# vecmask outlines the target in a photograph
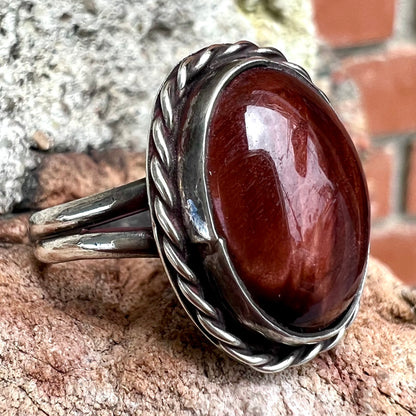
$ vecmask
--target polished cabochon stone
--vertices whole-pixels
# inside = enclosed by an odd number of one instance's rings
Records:
[[[364,278],[369,242],[369,212],[367,188],[357,153],[348,134],[332,108],[315,87],[293,70],[282,66],[282,70],[260,67],[250,68],[235,76],[218,96],[212,115],[208,136],[206,174],[214,221],[218,235],[224,239],[234,267],[253,300],[266,314],[290,329],[302,332],[314,332],[326,328],[346,311]]]

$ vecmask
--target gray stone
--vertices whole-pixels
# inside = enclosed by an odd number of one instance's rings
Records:
[[[133,2],[126,0],[30,0],[0,0],[0,214],[8,211],[22,199],[22,183],[35,163],[36,150],[61,151],[83,151],[89,148],[122,147],[143,150],[146,142],[150,113],[156,92],[167,73],[182,57],[211,43],[231,42],[244,39],[270,44],[284,49],[289,59],[310,67],[315,55],[314,41],[309,0],[297,0],[292,2],[270,1],[251,1],[251,9],[247,11],[243,3],[229,0],[195,0],[188,2],[181,0],[160,1],[144,0]]]
[[[0,119],[0,213],[10,210],[14,202],[20,202],[22,195],[22,191],[21,187],[26,175],[26,170],[34,167],[35,163],[34,157],[30,153],[24,127],[20,124],[9,119]]]

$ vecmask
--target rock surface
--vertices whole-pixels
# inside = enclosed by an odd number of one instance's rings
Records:
[[[316,53],[316,41],[313,35],[310,0],[294,0],[290,2],[263,0],[238,1],[228,0],[194,0],[188,3],[181,0],[142,0],[138,1],[110,0],[0,0],[0,213],[8,212],[23,196],[21,185],[37,162],[36,151],[80,151],[90,148],[101,149],[111,145],[143,150],[147,139],[151,108],[160,85],[169,71],[180,59],[201,48],[213,43],[232,42],[245,39],[282,48],[290,59],[309,68],[313,65]]]
[[[181,415],[244,416],[293,415],[416,415],[416,290],[401,285],[384,266],[371,259],[359,315],[338,347],[307,364],[275,375],[263,375],[248,369],[228,358],[206,341],[190,321],[176,299],[158,260],[139,259],[83,261],[45,266],[35,260],[27,240],[26,227],[27,215],[2,217],[0,226],[0,413],[6,415],[95,415]],[[114,186],[144,174],[142,155],[112,152],[92,155],[54,155],[44,159],[27,194],[27,206],[45,206],[100,190],[104,187],[96,178],[101,173],[106,187]],[[69,178],[65,176],[65,165],[76,166]]]

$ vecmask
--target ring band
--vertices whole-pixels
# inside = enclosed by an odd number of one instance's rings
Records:
[[[305,363],[337,344],[357,314],[365,278],[369,244],[369,206],[367,189],[360,161],[349,137],[324,94],[315,86],[302,68],[289,62],[275,48],[260,48],[249,42],[213,45],[182,60],[170,73],[159,92],[154,109],[147,154],[147,178],[95,195],[37,212],[30,218],[30,232],[37,258],[45,263],[87,258],[125,257],[160,257],[177,297],[190,317],[207,338],[233,358],[261,372],[274,372]],[[133,228],[103,227],[106,223],[135,214],[142,218]]]
[[[30,236],[35,245],[35,255],[41,261],[47,263],[61,262],[82,259],[126,257],[157,257],[158,253],[152,233],[150,220],[146,219],[145,223],[138,227],[131,229],[124,227],[117,229],[113,227],[107,230],[99,227],[107,223],[142,212],[148,211],[148,205],[146,187],[146,180],[142,179],[107,191],[39,211],[31,216],[30,223]]]

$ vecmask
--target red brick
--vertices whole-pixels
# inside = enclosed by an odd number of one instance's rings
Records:
[[[361,92],[369,130],[374,135],[393,133],[402,133],[416,130],[416,48],[410,47],[405,49],[391,51],[382,55],[370,56],[363,58],[354,58],[345,62],[342,70],[333,75],[336,80],[351,78],[356,82]]]
[[[332,77],[322,75],[314,80],[316,84],[330,99],[337,113],[347,130],[358,152],[360,153],[369,149],[371,144],[371,139],[368,130],[366,118],[364,113],[362,100],[358,89],[352,80],[339,80],[339,83],[335,83]]]
[[[345,98],[338,97],[333,103],[337,112],[340,116],[356,147],[359,152],[365,151],[369,149],[371,144],[371,140],[369,135],[366,118],[363,109],[363,103],[357,92],[357,96]]]
[[[412,146],[412,150],[411,150],[409,170],[407,180],[407,212],[412,215],[416,215],[416,140]]]
[[[391,193],[392,185],[393,163],[393,150],[388,147],[386,148],[380,148],[371,150],[366,156],[363,162],[363,165],[367,180],[370,198],[372,219],[377,219],[385,217],[389,215],[391,211]]]
[[[344,47],[377,42],[385,39],[392,35],[395,11],[395,0],[313,0],[316,24],[319,33],[326,42],[335,47]]]
[[[373,230],[371,241],[371,254],[379,259],[389,266],[396,275],[406,283],[416,285],[416,225],[403,224],[399,224],[386,230]]]

